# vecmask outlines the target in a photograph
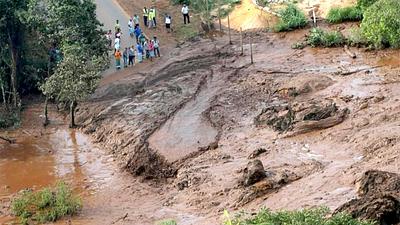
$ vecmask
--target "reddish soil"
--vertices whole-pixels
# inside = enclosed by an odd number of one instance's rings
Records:
[[[277,209],[295,209],[324,205],[334,210],[351,199],[357,197],[355,183],[367,170],[376,169],[396,173],[400,170],[399,133],[400,93],[398,89],[400,52],[395,50],[369,51],[362,49],[350,49],[358,55],[356,59],[349,58],[342,48],[321,49],[317,48],[291,49],[291,44],[303,40],[308,29],[284,34],[278,34],[259,32],[251,34],[253,38],[254,64],[250,64],[250,45],[245,43],[242,55],[239,34],[233,33],[233,44],[229,46],[226,36],[212,40],[200,39],[167,51],[165,59],[155,64],[148,64],[109,76],[90,101],[80,106],[77,119],[82,126],[82,130],[114,157],[126,172],[116,173],[111,185],[107,186],[85,201],[85,207],[81,215],[73,219],[73,224],[134,224],[147,225],[163,219],[171,218],[183,225],[215,225],[223,223],[221,217],[224,209],[234,212],[242,210],[253,212],[262,207]],[[255,184],[243,186],[242,181],[248,164],[254,157],[263,163],[267,176]],[[121,1],[128,10],[142,8],[144,1]],[[161,10],[165,1],[156,1]],[[248,32],[245,36],[245,42],[249,44]]]

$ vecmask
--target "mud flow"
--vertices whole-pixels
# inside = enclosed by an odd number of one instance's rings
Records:
[[[50,134],[37,137],[33,135],[26,136],[22,131],[16,144],[0,143],[0,200],[5,201],[18,192],[25,189],[31,189],[35,190],[52,185],[61,180],[68,182],[74,187],[75,192],[82,196],[92,195],[110,182],[113,172],[112,168],[109,163],[110,158],[96,154],[98,149],[91,145],[88,139],[82,134],[74,130],[62,129],[58,129]],[[4,222],[0,213],[0,223]]]

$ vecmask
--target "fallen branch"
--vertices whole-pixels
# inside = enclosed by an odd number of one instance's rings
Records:
[[[350,56],[348,57],[355,59],[357,57],[355,53],[351,52],[348,46],[346,45],[345,44],[344,49],[345,53],[348,55]]]
[[[122,220],[124,220],[128,217],[128,213],[125,214],[125,215],[119,218],[115,221],[110,224],[114,224]]]
[[[10,139],[6,137],[0,136],[0,139],[6,141],[10,143],[10,144],[15,143],[15,140],[14,139]]]
[[[351,71],[340,71],[334,73],[338,75],[346,76],[357,73],[364,71],[369,71],[369,70],[381,67],[382,66],[373,66],[375,67],[371,67],[360,69],[355,70]]]

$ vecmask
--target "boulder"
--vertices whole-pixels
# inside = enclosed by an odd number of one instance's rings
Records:
[[[246,168],[244,170],[243,176],[241,182],[244,186],[249,186],[254,184],[266,178],[266,175],[263,164],[262,163],[260,160],[253,160],[248,163]]]
[[[356,218],[371,220],[377,221],[380,225],[395,225],[400,223],[400,176],[399,174],[375,170],[371,170],[364,173],[358,183],[358,191],[359,197],[348,202],[343,205],[336,210],[335,213],[342,212],[346,212]]]

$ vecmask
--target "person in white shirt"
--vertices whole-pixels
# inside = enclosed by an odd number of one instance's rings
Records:
[[[165,24],[167,32],[170,33],[172,29],[171,27],[172,21],[171,15],[170,17],[167,13],[165,16]]]
[[[128,22],[128,28],[129,28],[133,27],[133,19],[131,18]]]
[[[184,19],[184,24],[189,23],[190,23],[189,9],[187,5],[185,4],[184,4],[181,11],[183,15]]]

